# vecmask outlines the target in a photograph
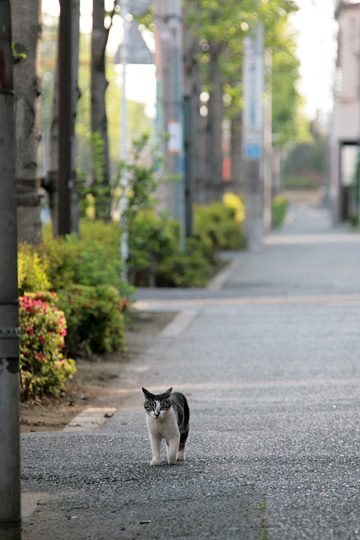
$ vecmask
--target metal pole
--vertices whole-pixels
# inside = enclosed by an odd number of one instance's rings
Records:
[[[268,78],[265,84],[264,115],[264,165],[263,174],[264,196],[264,227],[265,231],[269,231],[271,229],[272,221],[271,209],[272,197],[272,164],[273,160],[272,137],[272,88],[271,84],[272,62],[272,54],[270,49],[265,50],[265,72]]]
[[[264,204],[264,189],[263,184],[264,162],[264,127],[263,116],[264,66],[264,29],[262,24],[258,23],[254,36],[245,40],[244,75],[244,97],[245,105],[243,117],[244,126],[243,131],[244,158],[246,174],[244,183],[246,211],[245,231],[247,247],[251,250],[256,250],[261,247],[263,238]]]
[[[193,159],[192,158],[194,140],[193,142],[193,131],[192,124],[193,120],[192,107],[192,96],[185,96],[184,101],[184,138],[185,160],[185,234],[187,239],[193,235],[193,180],[194,176],[192,168]]]
[[[157,0],[154,4],[154,11],[156,42],[157,47],[156,56],[158,88],[161,93],[160,97],[163,110],[164,122],[160,129],[164,129],[167,136],[167,142],[165,152],[165,172],[169,181],[161,185],[159,191],[159,198],[162,209],[170,211],[174,219],[179,220],[181,233],[180,246],[184,249],[185,241],[184,161],[183,118],[183,87],[182,64],[182,9],[180,0]]]
[[[71,6],[68,0],[60,0],[60,7],[59,36],[59,76],[58,80],[59,88],[58,118],[59,132],[59,156],[58,179],[58,210],[57,217],[58,221],[57,232],[58,235],[65,235],[71,233],[71,186],[72,164],[72,131],[71,127],[72,105],[72,59],[71,52],[72,48],[71,39]]]
[[[13,66],[11,44],[10,0],[0,0],[0,56],[2,60],[0,68],[0,229],[0,395],[0,536],[3,540],[20,538],[20,461],[19,438],[19,341],[17,267],[16,191],[15,174],[15,124],[14,111]]]
[[[182,59],[182,9],[180,0],[174,0],[172,17],[169,24],[173,42],[173,64],[174,68],[173,79],[173,93],[174,99],[173,103],[172,120],[173,125],[177,124],[178,147],[174,153],[174,171],[178,178],[175,187],[174,215],[180,224],[180,248],[183,252],[185,248],[186,225],[185,224],[185,197],[184,174],[184,138],[183,134],[184,130],[183,88]]]
[[[128,113],[126,92],[127,64],[128,30],[128,11],[127,0],[120,0],[120,5],[123,22],[123,39],[121,47],[122,83],[121,112],[120,152],[120,157],[123,162],[127,163],[128,151]],[[120,201],[120,219],[121,235],[120,252],[123,264],[122,271],[122,275],[123,279],[127,279],[128,242],[128,224],[126,214],[128,203],[127,197],[128,193],[128,188],[127,173],[125,169],[121,181],[122,191]]]

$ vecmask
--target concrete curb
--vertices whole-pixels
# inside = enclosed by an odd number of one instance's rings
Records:
[[[223,288],[225,284],[229,279],[231,274],[240,264],[238,260],[234,260],[230,262],[219,272],[210,280],[206,287],[207,290],[219,290]]]
[[[163,337],[175,337],[183,333],[197,315],[200,310],[194,309],[196,310],[186,310],[182,311],[176,315],[172,321],[163,329],[160,335]]]
[[[105,423],[106,419],[113,416],[117,409],[108,407],[89,407],[83,411],[76,416],[67,424],[63,430],[65,432],[77,432],[90,431],[99,427]]]

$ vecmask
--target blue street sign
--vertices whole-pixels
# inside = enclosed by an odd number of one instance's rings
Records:
[[[262,147],[260,144],[252,143],[250,144],[246,144],[244,147],[244,156],[246,159],[255,160],[260,159],[262,155]]]
[[[264,49],[263,45],[264,35],[263,26],[258,23],[255,33],[244,39],[244,54],[243,77],[244,99],[243,124],[243,156],[245,160],[260,160],[263,154],[264,126]]]

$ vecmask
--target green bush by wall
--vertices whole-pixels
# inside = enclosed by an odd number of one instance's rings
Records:
[[[125,346],[125,326],[124,315],[127,305],[127,300],[122,299],[117,289],[109,285],[88,286],[84,285],[73,285],[58,292],[60,300],[59,305],[65,314],[68,325],[68,331],[66,343],[68,352],[73,355],[81,353],[86,354],[111,352],[123,350]]]

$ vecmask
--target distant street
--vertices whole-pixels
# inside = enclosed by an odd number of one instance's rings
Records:
[[[326,208],[306,199],[296,201],[282,230],[267,237],[263,249],[255,253],[235,252],[221,288],[190,290],[138,290],[138,306],[148,310],[179,311],[178,315],[163,332],[151,338],[148,349],[133,361],[132,384],[125,388],[119,383],[120,410],[99,429],[87,432],[30,433],[22,436],[24,511],[23,539],[28,540],[96,540],[148,538],[155,539],[296,539],[331,540],[360,538],[360,427],[360,236],[344,228],[332,229]],[[188,396],[191,412],[190,434],[185,462],[172,467],[149,467],[151,455],[142,406],[141,385],[155,391],[173,386]]]

